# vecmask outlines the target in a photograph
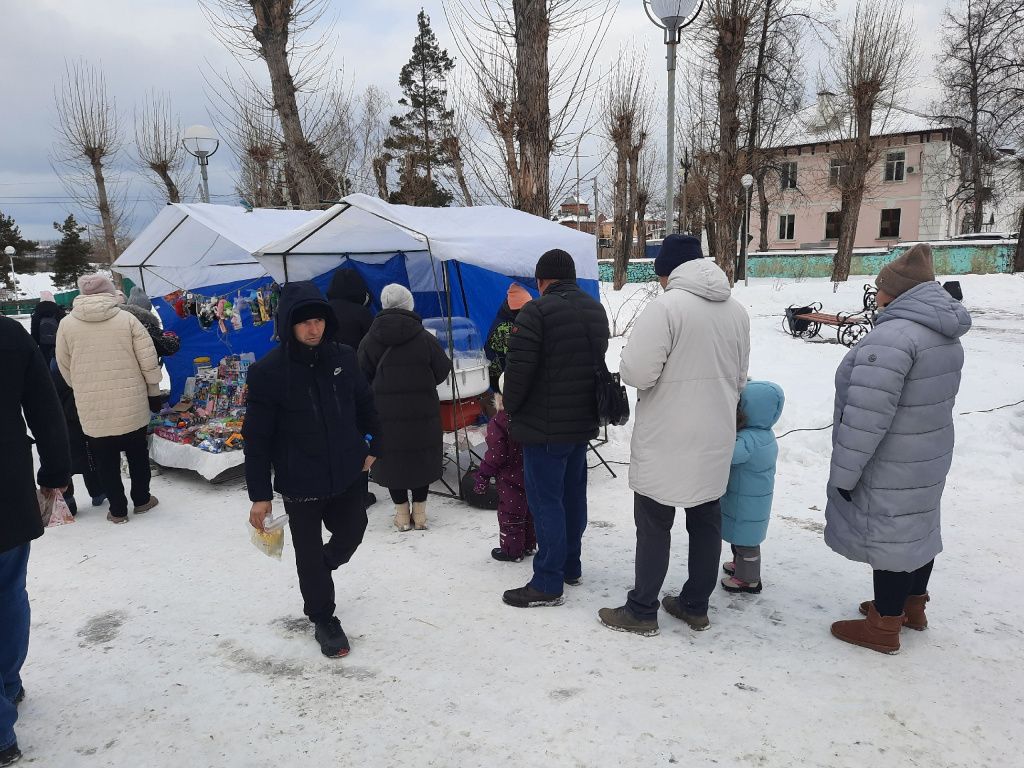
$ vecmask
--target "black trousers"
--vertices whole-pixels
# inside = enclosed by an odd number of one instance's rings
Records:
[[[130,495],[135,507],[149,502],[151,474],[149,460],[147,438],[147,427],[137,430],[123,435],[97,438],[87,437],[88,447],[95,463],[100,482],[108,498],[110,511],[113,516],[124,517],[128,512],[128,505],[121,477],[120,464],[121,453],[126,453],[131,483]]]
[[[934,560],[912,572],[873,571],[874,601],[876,609],[881,616],[900,616],[903,612],[906,599],[912,595],[922,595],[926,593],[929,580],[934,564]]]
[[[676,510],[638,494],[634,494],[634,514],[637,531],[637,544],[635,570],[635,587],[628,594],[627,607],[637,617],[643,619],[656,618],[660,602],[659,596],[669,565],[671,545],[671,532]],[[702,615],[707,613],[710,596],[716,587],[721,548],[721,508],[718,500],[685,510],[687,532],[689,537],[688,578],[679,596],[680,604],[689,614]]]
[[[304,501],[285,500],[284,505],[289,517],[289,527],[294,548],[300,589],[304,602],[304,612],[313,623],[325,620],[335,615],[335,589],[332,572],[350,560],[362,542],[367,523],[365,500],[367,488],[363,475],[341,495],[329,498]],[[323,542],[323,526],[332,534],[327,543]]]
[[[414,503],[427,501],[429,486],[424,486],[420,488],[411,489],[411,493],[408,489],[388,489],[393,502],[398,505],[409,503],[409,495],[411,494]]]

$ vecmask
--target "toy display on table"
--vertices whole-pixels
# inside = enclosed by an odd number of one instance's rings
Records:
[[[154,434],[163,439],[180,444],[191,445],[207,452],[216,453],[241,450],[244,446],[241,432],[247,397],[247,371],[256,358],[252,353],[225,356],[216,367],[211,366],[209,358],[195,358],[195,374],[187,379],[181,401],[177,405],[165,409],[154,417],[152,424]]]

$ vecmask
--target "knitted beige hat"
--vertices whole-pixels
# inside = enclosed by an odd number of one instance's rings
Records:
[[[108,294],[112,296],[116,295],[117,290],[109,277],[99,273],[94,273],[81,276],[78,280],[78,285],[81,295],[87,295]]]
[[[878,289],[894,298],[899,296],[920,284],[934,281],[935,277],[931,247],[922,243],[914,246],[881,269],[875,281]]]

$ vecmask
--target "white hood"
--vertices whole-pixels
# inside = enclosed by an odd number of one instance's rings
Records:
[[[117,298],[109,294],[96,294],[94,295],[80,295],[74,299],[71,315],[76,318],[85,322],[101,322],[111,319],[120,311]]]
[[[731,295],[731,291],[726,274],[712,259],[702,258],[683,263],[671,273],[666,290],[683,290],[700,297],[713,301],[727,301]]]

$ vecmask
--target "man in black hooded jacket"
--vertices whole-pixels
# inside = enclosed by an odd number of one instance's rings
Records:
[[[364,500],[367,489],[365,475],[377,454],[378,420],[370,388],[358,366],[354,349],[331,341],[337,328],[335,316],[315,285],[308,281],[285,284],[277,313],[281,344],[250,367],[248,375],[248,402],[244,425],[246,478],[251,502],[250,523],[261,531],[271,510],[274,489],[282,495],[289,520],[305,614],[315,624],[315,637],[326,657],[346,656],[351,648],[335,612],[335,593],[332,572],[349,561],[361,543],[367,523]],[[332,534],[327,544],[322,543],[322,526]]]

